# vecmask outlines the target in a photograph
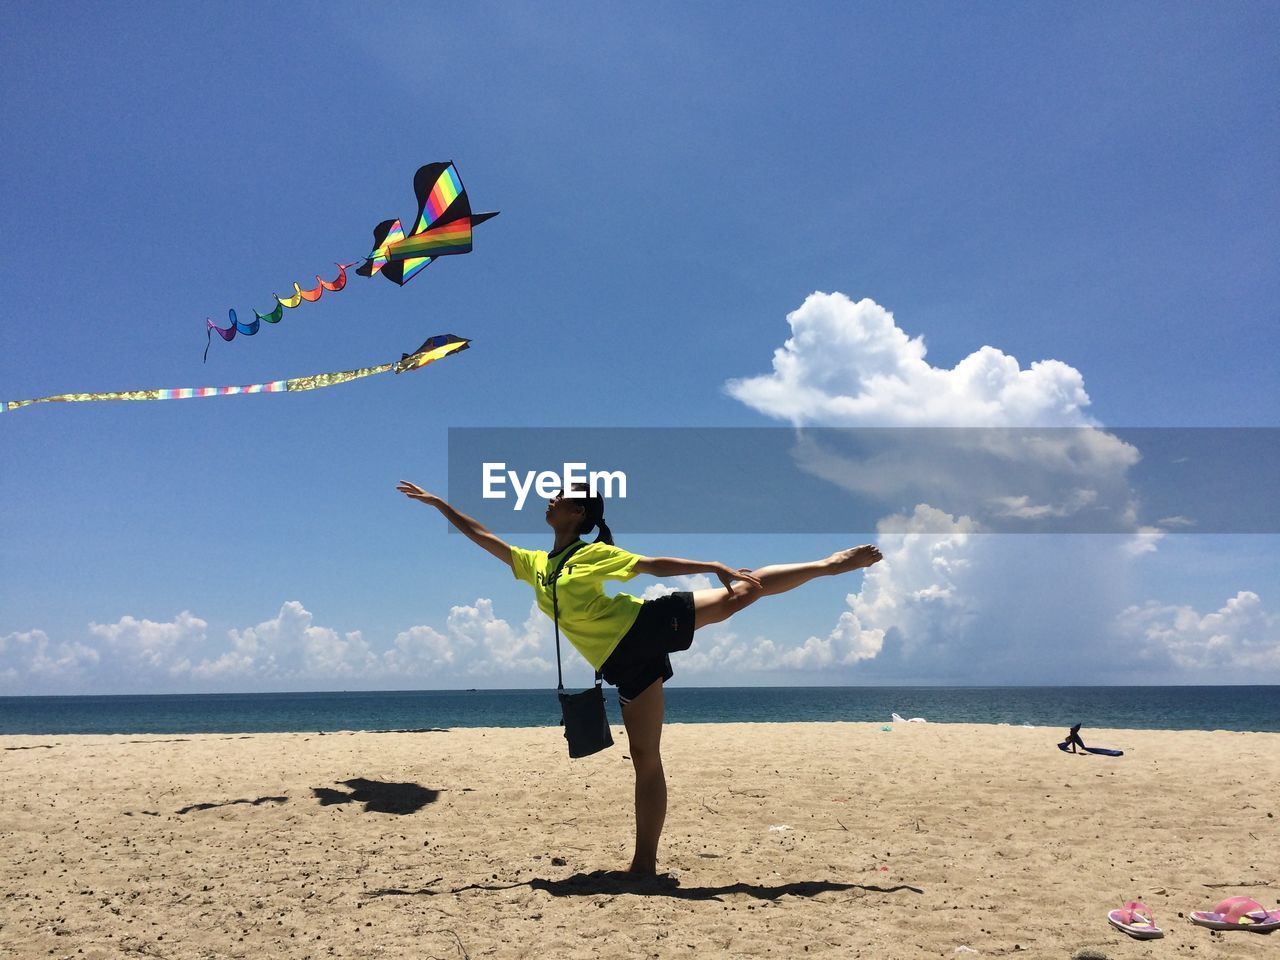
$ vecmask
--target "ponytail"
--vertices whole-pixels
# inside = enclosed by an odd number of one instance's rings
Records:
[[[584,508],[584,517],[577,534],[580,536],[588,532],[594,527],[598,528],[598,534],[593,542],[614,545],[613,534],[604,519],[604,502],[603,497],[597,494],[588,494],[583,498]]]

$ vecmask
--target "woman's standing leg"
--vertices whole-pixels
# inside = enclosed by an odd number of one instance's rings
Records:
[[[630,871],[641,874],[656,874],[656,856],[667,808],[667,790],[660,752],[660,744],[664,710],[663,684],[660,678],[623,707],[623,718],[628,737],[630,754],[635,771],[636,844]]]
[[[750,572],[762,582],[759,588],[740,582],[735,584],[733,594],[721,587],[694,591],[695,629],[711,624],[723,621],[761,597],[787,592],[819,576],[838,575],[852,570],[871,566],[882,558],[880,551],[872,545],[865,545],[838,552],[820,560],[803,563],[769,565]]]

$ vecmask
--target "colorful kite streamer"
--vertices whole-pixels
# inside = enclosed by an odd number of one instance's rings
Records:
[[[435,162],[422,166],[414,176],[414,189],[419,203],[414,231],[406,237],[399,219],[382,221],[374,229],[374,248],[356,272],[363,276],[382,275],[402,286],[438,256],[466,254],[472,250],[472,227],[495,216],[497,212],[473,214],[465,189],[452,162]],[[346,269],[354,263],[337,264],[339,272],[334,281],[325,281],[317,274],[315,287],[304,291],[296,281],[293,295],[284,299],[273,293],[276,305],[267,315],[254,310],[255,320],[245,323],[240,321],[234,308],[228,311],[230,324],[227,328],[218,327],[210,318],[206,320],[207,332],[206,359],[213,332],[229,343],[237,335],[252,336],[258,333],[261,322],[278,323],[282,318],[284,309],[319,300],[326,290],[336,292],[346,287]]]
[[[296,378],[242,386],[168,388],[102,393],[72,393],[27,400],[0,402],[0,413],[39,403],[54,402],[81,402],[115,400],[165,400],[261,393],[299,392],[323,388],[390,371],[397,374],[418,369],[449,355],[469,348],[470,340],[449,334],[431,337],[412,353],[405,354],[396,362],[352,370],[325,373]]]

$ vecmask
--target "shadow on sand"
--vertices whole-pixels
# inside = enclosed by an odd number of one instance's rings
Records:
[[[591,873],[580,873],[558,880],[539,878],[512,884],[473,884],[451,889],[424,888],[415,890],[388,888],[368,892],[365,897],[404,896],[429,896],[458,893],[469,890],[502,891],[523,887],[545,891],[554,896],[636,895],[661,896],[692,901],[721,900],[726,896],[741,895],[774,902],[785,895],[811,898],[823,893],[856,890],[881,893],[909,892],[923,895],[923,889],[908,885],[885,886],[827,881],[799,881],[774,885],[751,884],[742,882],[719,886],[681,887],[677,879],[663,875],[646,878],[635,878],[621,871],[596,871]]]
[[[365,812],[388,813],[402,815],[411,814],[436,801],[440,791],[427,788],[415,783],[384,782],[359,778],[339,782],[349,788],[350,792],[324,788],[313,788],[313,793],[322,805],[362,803]]]
[[[285,796],[265,796],[253,800],[245,799],[237,799],[232,801],[199,803],[187,806],[175,811],[176,815],[184,815],[191,812],[208,810],[235,805],[242,805],[261,806],[268,803],[282,804],[288,802],[289,798]],[[148,811],[142,811],[150,815],[157,815]]]

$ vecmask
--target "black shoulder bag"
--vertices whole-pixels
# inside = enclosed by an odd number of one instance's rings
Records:
[[[560,575],[573,554],[585,544],[579,543],[567,551],[551,577],[549,584],[552,597],[557,659],[558,697],[562,712],[562,724],[571,758],[580,758],[596,753],[614,745],[604,703],[601,673],[597,670],[595,674],[595,685],[583,692],[571,694],[565,693],[560,658],[560,637],[558,625],[558,605],[556,585]]]

